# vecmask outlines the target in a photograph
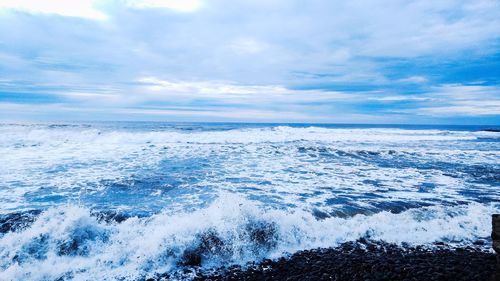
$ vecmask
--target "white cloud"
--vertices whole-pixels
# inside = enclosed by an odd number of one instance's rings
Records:
[[[247,110],[309,112],[325,116],[346,112],[350,114],[387,109],[401,101],[406,101],[404,110],[418,115],[444,113],[457,115],[474,112],[470,107],[481,102],[498,100],[498,88],[478,85],[435,85],[437,80],[464,82],[451,68],[465,74],[469,63],[480,64],[498,51],[500,2],[496,0],[479,0],[472,2],[457,0],[435,1],[416,0],[344,1],[312,0],[306,4],[297,0],[205,0],[0,0],[0,66],[2,79],[0,89],[7,93],[26,93],[30,96],[50,94],[50,100],[62,100],[70,104],[96,108],[162,105],[193,106],[197,102],[229,108],[238,104]],[[335,89],[335,87],[350,88],[345,92],[330,90],[297,90],[316,88]],[[355,106],[377,101],[375,108],[365,106],[357,112]],[[497,112],[495,108],[480,105],[485,108],[481,114]],[[476,78],[490,84],[494,80],[490,76]],[[67,17],[74,17],[105,20],[76,20]],[[389,79],[396,74],[403,79]],[[423,89],[429,93],[418,94]]]
[[[456,84],[447,84],[436,87],[434,87],[432,92],[428,94],[439,97],[441,97],[444,99],[459,100],[476,100],[478,101],[492,99],[500,99],[500,90],[499,86],[468,85]]]
[[[199,9],[202,5],[202,0],[128,0],[126,4],[130,7],[139,8],[163,8],[170,9],[181,12],[193,12]]]
[[[429,102],[425,103],[414,109],[406,110],[391,110],[395,112],[403,112],[437,117],[450,116],[500,116],[500,87],[496,86],[462,85],[458,84],[450,84],[437,87],[433,87],[435,91],[420,95],[423,98],[428,98]]]
[[[272,84],[293,85],[313,82],[338,83],[393,83],[384,76],[384,61],[377,58],[399,58],[408,59],[425,56],[436,58],[456,55],[463,50],[489,52],[490,43],[500,38],[499,1],[479,0],[472,5],[459,0],[427,1],[383,0],[379,2],[369,2],[358,0],[344,2],[315,0],[306,5],[296,0],[283,1],[251,0],[236,1],[220,0],[207,1],[191,0],[0,0],[0,6],[30,11],[93,18],[108,17],[108,21],[98,24],[91,22],[77,24],[59,19],[42,18],[36,19],[12,15],[8,17],[0,16],[0,44],[7,44],[20,53],[27,50],[38,57],[44,55],[69,64],[87,62],[118,67],[120,71],[106,73],[107,79],[131,79],[138,76],[153,75],[169,77],[180,80],[226,80],[246,84]],[[408,73],[401,83],[425,84],[426,77]],[[27,68],[34,69],[33,77],[41,76],[47,64],[33,65]],[[94,75],[93,79],[99,79],[104,75]],[[9,64],[8,68],[15,68],[17,64]],[[295,73],[303,73],[299,78]]]
[[[195,117],[203,117],[229,119],[244,121],[254,121],[258,120],[262,121],[269,120],[288,120],[292,121],[309,120],[314,119],[314,117],[303,113],[284,111],[249,110],[243,110],[239,108],[226,108],[223,110],[202,110],[198,109],[194,110],[170,109],[122,109],[117,111],[118,113],[125,114],[154,115],[160,116]]]
[[[419,96],[421,95],[389,95],[387,96],[376,96],[368,97],[368,100],[381,101],[393,102],[402,101],[428,101],[433,99],[434,98],[425,95]]]
[[[137,92],[141,94],[137,97],[141,99],[163,100],[175,98],[181,100],[202,98],[215,100],[219,102],[236,102],[245,103],[249,105],[254,105],[277,102],[286,103],[297,103],[339,100],[347,101],[357,98],[355,93],[346,93],[334,91],[306,90],[292,90],[280,85],[241,85],[227,82],[209,81],[177,81],[175,82],[163,80],[156,77],[144,77],[136,80],[140,86]]]
[[[99,9],[99,5],[113,2],[106,0],[0,0],[0,10],[13,10],[22,11],[34,14],[52,14],[70,17],[77,17],[98,20],[103,20],[108,19],[108,13]],[[124,0],[125,6],[138,9],[157,8],[168,9],[180,12],[193,12],[199,9],[202,5],[202,0]]]
[[[0,9],[10,9],[24,11],[31,13],[52,14],[71,17],[79,17],[93,19],[103,20],[107,18],[106,14],[96,9],[95,5],[97,1],[93,0],[0,0]]]
[[[493,115],[500,115],[500,102],[492,102],[492,104],[489,100],[487,105],[480,105],[475,102],[469,103],[465,103],[461,106],[459,105],[454,106],[432,107],[422,108],[418,109],[417,113],[420,114],[434,116],[470,116]]]
[[[250,38],[241,38],[234,41],[234,42],[230,44],[230,48],[232,48],[236,53],[241,54],[254,54],[258,53],[262,51],[266,48],[266,44]]]
[[[366,114],[353,114],[337,113],[331,112],[318,115],[313,112],[300,112],[292,110],[258,110],[244,109],[232,107],[213,109],[204,109],[193,107],[147,108],[128,108],[106,107],[92,108],[59,104],[25,104],[0,102],[0,111],[6,114],[0,116],[0,121],[5,122],[19,122],[25,120],[50,121],[54,120],[61,121],[60,116],[54,116],[53,113],[57,112],[64,115],[64,120],[86,121],[99,120],[138,120],[202,121],[225,121],[256,122],[310,122],[327,123],[331,122],[344,123],[385,123],[389,124],[405,121],[404,117],[396,115],[385,116]]]
[[[428,79],[426,77],[422,76],[411,76],[409,77],[397,80],[397,82],[404,83],[408,83],[417,84],[424,83],[428,82]]]

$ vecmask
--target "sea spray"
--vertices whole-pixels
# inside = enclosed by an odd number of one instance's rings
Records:
[[[345,242],[365,238],[399,244],[422,245],[433,247],[433,242],[444,241],[448,243],[465,244],[488,237],[490,233],[489,224],[490,218],[488,214],[500,210],[490,206],[475,204],[456,207],[432,207],[409,210],[398,214],[383,212],[372,215],[357,215],[350,218],[331,217],[319,220],[309,212],[299,210],[289,211],[265,208],[231,193],[222,195],[205,209],[176,214],[161,213],[144,218],[133,217],[121,222],[106,222],[91,215],[88,209],[80,207],[54,208],[42,213],[32,225],[22,230],[7,233],[0,239],[1,275],[11,280],[27,277],[34,280],[55,279],[66,276],[79,280],[124,278],[131,280],[148,274],[169,272],[180,267],[196,265],[208,268],[230,263],[243,264],[248,261],[272,258],[305,249],[336,246]]]

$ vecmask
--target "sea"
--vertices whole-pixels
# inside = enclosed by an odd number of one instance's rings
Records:
[[[165,273],[187,280],[192,277],[182,269],[194,266],[207,269],[285,257],[301,250],[334,246],[363,238],[406,246],[437,247],[442,244],[452,246],[484,245],[485,251],[490,251],[491,214],[500,212],[500,133],[495,126],[300,124],[185,123],[136,122],[84,122],[44,124],[0,124],[0,280],[141,280]]]

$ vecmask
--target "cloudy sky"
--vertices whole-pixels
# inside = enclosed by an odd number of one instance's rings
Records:
[[[438,1],[384,0],[375,1],[357,0],[343,1],[325,0],[0,0],[0,121],[29,120],[41,121],[112,120],[205,121],[360,123],[477,124],[500,125],[500,0],[442,0]]]

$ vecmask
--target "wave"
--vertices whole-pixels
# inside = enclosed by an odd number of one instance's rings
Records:
[[[181,195],[193,202],[204,201],[201,197],[213,189],[246,192],[255,197],[270,198],[285,204],[319,204],[332,198],[330,190],[341,191],[346,194],[364,196],[368,193],[385,192],[382,200],[395,197],[399,200],[427,200],[435,198],[449,201],[472,201],[486,202],[498,199],[498,192],[492,188],[498,181],[498,168],[500,149],[498,141],[476,142],[479,138],[499,136],[497,132],[390,129],[348,129],[313,127],[296,128],[284,126],[257,128],[242,128],[221,131],[147,130],[131,130],[92,126],[0,126],[0,186],[5,186],[0,191],[3,206],[0,213],[43,208],[87,198],[89,205],[138,208],[129,202],[138,202],[136,197],[144,198],[144,205],[154,201],[154,211],[182,202]],[[173,192],[176,200],[170,199]]]
[[[258,128],[245,128],[217,131],[186,131],[178,130],[156,131],[130,131],[105,128],[60,126],[56,127],[24,126],[0,126],[0,131],[4,137],[0,139],[0,145],[8,145],[17,140],[25,141],[25,145],[39,145],[47,143],[87,142],[97,142],[110,143],[119,142],[132,143],[136,142],[143,143],[144,141],[158,143],[172,142],[191,143],[236,143],[240,144],[251,143],[274,142],[309,141],[342,142],[346,141],[365,142],[391,142],[461,140],[474,140],[480,138],[498,138],[500,134],[496,132],[476,131],[424,130],[378,128],[356,129],[327,128],[319,127],[295,127],[281,126]]]
[[[332,217],[319,220],[310,213],[299,209],[287,210],[267,208],[233,194],[224,193],[207,208],[179,213],[163,212],[144,218],[133,217],[120,222],[108,222],[92,215],[88,208],[73,206],[53,208],[43,212],[29,227],[4,234],[0,239],[0,275],[7,280],[31,279],[38,280],[72,279],[77,280],[133,280],[159,273],[170,272],[186,266],[200,265],[206,268],[231,263],[242,264],[249,261],[278,257],[298,250],[334,246],[344,242],[365,238],[385,241],[389,243],[432,246],[434,242],[459,243],[467,244],[479,239],[488,239],[490,228],[490,214],[500,211],[498,207],[476,203],[450,207],[428,207],[408,210],[400,213],[381,212],[371,215],[357,215],[347,218]]]
[[[488,239],[491,213],[500,212],[498,185],[499,134],[495,132],[389,129],[352,129],[281,126],[222,130],[198,128],[194,130],[169,128],[155,131],[138,127],[134,129],[92,126],[9,126],[0,126],[0,187],[1,214],[10,214],[0,228],[0,279],[60,280],[133,280],[190,266],[210,267],[277,257],[303,249],[334,246],[361,238],[366,238],[404,245],[432,245],[436,242],[458,245],[468,245],[478,239]],[[117,220],[103,219],[102,212],[126,212]],[[44,212],[18,213],[32,208]]]

